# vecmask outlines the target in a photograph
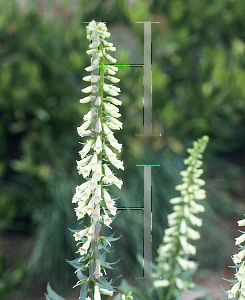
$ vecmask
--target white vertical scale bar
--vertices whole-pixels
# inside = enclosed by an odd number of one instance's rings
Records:
[[[152,73],[151,66],[152,62],[151,35],[151,23],[158,23],[160,22],[142,22],[143,23],[144,23],[144,67],[143,65],[144,71],[144,97],[143,112],[144,118],[143,134],[136,134],[136,136],[161,136],[161,134],[152,134]],[[138,22],[136,23],[142,23]]]
[[[152,270],[151,266],[152,258],[152,251],[151,232],[152,228],[151,223],[151,189],[152,185],[151,176],[151,167],[157,166],[161,166],[159,165],[135,165],[138,166],[143,166],[144,168],[144,243],[143,247],[144,253],[144,264],[143,277],[136,277],[136,279],[152,279],[155,277],[151,277]]]

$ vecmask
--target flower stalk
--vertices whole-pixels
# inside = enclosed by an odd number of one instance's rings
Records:
[[[196,247],[190,243],[190,240],[196,240],[200,238],[200,234],[197,230],[192,228],[192,226],[199,227],[202,225],[202,219],[196,216],[197,213],[204,212],[204,206],[198,203],[206,197],[205,190],[200,188],[206,182],[199,178],[204,171],[200,168],[202,165],[202,156],[208,141],[208,136],[204,137],[193,143],[193,148],[186,151],[191,155],[184,162],[187,166],[187,170],[179,172],[181,173],[183,184],[176,186],[176,190],[180,192],[180,196],[169,200],[173,205],[173,213],[168,215],[168,220],[169,228],[165,230],[165,235],[163,241],[158,250],[157,266],[157,270],[154,276],[162,278],[159,280],[155,280],[153,284],[158,291],[159,295],[159,299],[165,300],[178,299],[183,291],[193,287],[190,276],[197,269],[197,264],[189,258],[196,254]]]
[[[232,299],[245,300],[245,248],[245,244],[244,246],[245,238],[245,232],[238,230],[242,233],[239,237],[235,238],[235,243],[239,248],[239,252],[233,255],[232,258],[233,261],[235,266],[231,266],[236,269],[235,278],[237,279],[233,280],[226,280],[232,283],[232,288],[226,292],[227,298]],[[242,219],[237,222],[239,227],[240,226],[245,226],[245,219]]]
[[[76,204],[75,211],[78,220],[85,218],[91,218],[91,224],[83,229],[74,231],[74,237],[78,247],[79,258],[69,263],[77,268],[76,272],[78,276],[79,280],[75,286],[82,286],[79,300],[90,299],[100,300],[102,294],[112,296],[115,290],[111,284],[103,276],[101,270],[106,274],[106,266],[111,268],[109,263],[104,261],[105,256],[101,252],[106,251],[107,247],[111,246],[110,242],[119,239],[112,236],[106,237],[100,235],[100,230],[105,226],[112,229],[111,224],[117,213],[115,202],[110,196],[108,190],[108,186],[114,184],[120,189],[123,183],[121,179],[117,178],[112,168],[124,169],[122,161],[118,159],[114,149],[121,153],[122,146],[114,136],[113,130],[118,130],[122,128],[122,123],[116,119],[121,116],[117,106],[123,103],[119,100],[110,96],[118,96],[121,89],[104,81],[107,80],[115,84],[121,80],[111,76],[116,74],[117,68],[111,64],[117,61],[106,51],[115,51],[113,44],[105,41],[110,35],[105,24],[92,21],[87,27],[87,38],[91,41],[90,48],[86,53],[91,56],[91,65],[85,69],[90,75],[83,77],[84,81],[90,82],[90,86],[82,89],[83,92],[90,95],[81,99],[79,103],[87,103],[91,102],[91,110],[83,117],[84,123],[77,129],[79,136],[87,139],[79,153],[81,160],[77,161],[77,165],[78,173],[82,175],[87,181],[76,187],[76,192],[71,201]],[[109,64],[105,64],[108,60]]]

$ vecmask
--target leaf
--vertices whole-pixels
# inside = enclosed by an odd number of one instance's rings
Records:
[[[69,228],[67,229],[73,233],[76,233],[82,231],[80,230],[74,230]]]
[[[106,289],[110,291],[116,291],[111,285],[110,283],[105,280],[105,278],[101,277],[100,278],[99,276],[98,281],[100,284],[99,284],[101,287]]]
[[[81,267],[83,264],[79,262],[78,263],[79,258],[76,259],[71,261],[66,260],[66,262],[70,264],[70,265],[76,269],[82,268]]]
[[[102,249],[106,251],[107,252],[113,252],[111,251],[108,249],[107,250],[107,245],[108,245],[106,241],[103,241],[103,244],[99,244],[99,249]]]
[[[90,282],[88,280],[83,286],[80,291],[80,300],[85,300],[86,297],[88,292]]]
[[[238,266],[238,264],[234,266],[227,266],[230,268],[241,268],[239,267],[243,264],[242,263],[240,264]]]
[[[236,280],[230,280],[223,278],[222,279],[228,282],[235,283],[238,281]]]
[[[78,279],[81,280],[85,278],[86,278],[88,277],[84,275],[81,270],[78,270],[76,273]]]
[[[124,275],[121,275],[117,276],[114,280],[113,278],[112,284],[114,284],[114,282],[118,279]]]
[[[112,263],[108,263],[104,261],[101,261],[101,266],[105,268],[112,269],[117,269],[112,267],[111,266],[111,265],[116,263],[122,259],[120,259],[116,262]]]
[[[106,268],[112,269],[116,269],[110,266],[117,263],[122,259],[120,257],[119,260],[115,262],[110,263],[105,261],[106,253],[105,251],[101,256],[99,252],[99,258],[101,263],[101,267],[102,266]]]
[[[116,238],[113,237],[115,233],[115,231],[113,234],[108,237],[107,236],[107,240],[110,242],[111,241],[116,241],[120,239],[122,235]]]
[[[47,300],[65,300],[65,299],[57,294],[57,293],[53,291],[50,285],[50,283],[47,284],[47,290],[48,294],[49,295],[45,294]]]
[[[220,285],[221,288],[226,295],[226,297],[224,298],[221,299],[227,299],[228,298],[228,294],[227,291],[225,291],[223,287]]]

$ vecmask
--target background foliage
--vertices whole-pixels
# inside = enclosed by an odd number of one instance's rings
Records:
[[[20,263],[7,255],[3,243],[0,258],[0,289],[1,299],[13,297],[13,290],[21,286],[18,296],[27,298],[31,290],[30,277],[44,283],[50,280],[55,289],[64,290],[63,281],[74,283],[73,269],[64,261],[75,257],[73,239],[67,228],[74,228],[76,223],[71,201],[75,188],[81,181],[76,172],[76,161],[80,147],[76,129],[81,124],[82,116],[89,110],[89,105],[80,105],[79,100],[82,96],[84,68],[91,63],[85,52],[88,46],[85,31],[86,22],[93,20],[106,22],[111,35],[111,40],[117,48],[115,55],[119,64],[143,64],[143,25],[135,22],[150,21],[161,22],[152,26],[152,49],[153,99],[152,103],[153,133],[161,133],[162,137],[136,137],[143,129],[143,70],[139,67],[119,67],[122,106],[121,111],[124,128],[116,137],[125,146],[121,157],[125,163],[125,171],[117,174],[125,181],[122,191],[113,191],[120,199],[117,206],[130,207],[143,207],[143,169],[134,165],[141,164],[161,164],[152,169],[153,258],[161,241],[166,223],[166,215],[172,210],[168,200],[176,195],[174,186],[180,182],[179,171],[183,169],[185,150],[193,141],[205,134],[211,138],[204,159],[207,198],[202,238],[198,243],[198,260],[203,268],[222,268],[230,263],[229,258],[234,248],[228,233],[226,219],[239,219],[245,211],[243,199],[244,195],[245,91],[245,35],[245,1],[219,0],[210,1],[194,0],[142,0],[44,1],[33,1],[1,0],[0,7],[0,219],[1,241],[16,234],[28,236],[32,247],[28,257],[20,257]],[[111,276],[122,274],[131,280],[142,274],[141,266],[137,263],[136,255],[143,252],[142,232],[143,218],[142,210],[121,212],[113,225],[118,235],[123,234],[122,239],[115,243],[115,257],[123,260]]]

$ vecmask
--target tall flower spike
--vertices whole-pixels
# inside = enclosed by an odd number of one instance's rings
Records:
[[[240,246],[239,247],[239,252],[233,255],[232,258],[236,268],[235,278],[236,278],[232,283],[233,285],[231,289],[226,292],[227,298],[232,299],[245,300],[245,258],[244,260],[245,254],[245,246],[244,244],[245,240],[244,236],[245,236],[244,232],[240,231],[243,233],[239,237],[235,238],[235,244]],[[241,219],[243,220],[238,221],[238,226],[245,226],[245,219]]]
[[[79,253],[81,257],[76,260],[76,267],[79,266],[77,272],[82,270],[82,277],[75,286],[82,285],[83,289],[87,288],[87,298],[101,299],[100,292],[109,295],[113,295],[113,287],[108,283],[104,286],[97,283],[98,278],[102,276],[101,267],[105,273],[104,265],[108,265],[104,260],[104,255],[100,252],[113,241],[117,239],[110,237],[103,237],[99,235],[102,226],[111,228],[111,224],[116,215],[116,209],[114,200],[112,200],[106,187],[109,183],[121,188],[122,180],[115,176],[113,169],[123,169],[123,163],[112,150],[115,148],[120,152],[122,147],[113,135],[113,130],[118,130],[122,128],[122,123],[117,119],[121,116],[117,106],[123,104],[120,100],[110,97],[119,95],[120,89],[112,84],[119,82],[118,78],[114,77],[118,68],[110,64],[117,60],[107,53],[107,51],[115,51],[113,44],[105,41],[110,35],[105,24],[91,21],[87,27],[87,39],[92,40],[87,54],[91,56],[91,65],[84,70],[91,73],[82,79],[91,84],[81,90],[86,93],[85,97],[80,100],[80,103],[91,103],[91,110],[83,117],[84,123],[76,129],[80,137],[87,137],[85,144],[79,152],[81,160],[77,161],[77,166],[78,172],[88,181],[76,187],[76,192],[71,201],[76,205],[75,210],[78,221],[84,218],[91,218],[91,226],[75,231],[73,235],[79,246],[77,253]],[[88,274],[84,275],[87,269]]]
[[[169,228],[165,230],[165,235],[163,241],[158,250],[158,263],[156,277],[161,277],[161,280],[156,280],[154,283],[155,288],[160,289],[165,289],[159,295],[160,299],[169,299],[178,298],[182,291],[192,286],[183,276],[186,270],[194,271],[196,267],[196,263],[189,260],[190,256],[196,255],[196,247],[191,244],[188,240],[196,240],[200,238],[199,232],[191,227],[194,226],[200,227],[202,224],[202,220],[194,214],[204,211],[204,207],[198,203],[200,200],[205,198],[205,191],[199,187],[205,184],[204,180],[199,178],[203,172],[200,168],[202,164],[201,159],[209,138],[205,135],[204,137],[193,143],[193,148],[186,151],[191,155],[183,162],[188,166],[186,170],[180,172],[183,182],[181,185],[176,186],[176,190],[180,192],[180,196],[172,199],[169,201],[174,205],[173,208],[174,212],[168,215]]]

